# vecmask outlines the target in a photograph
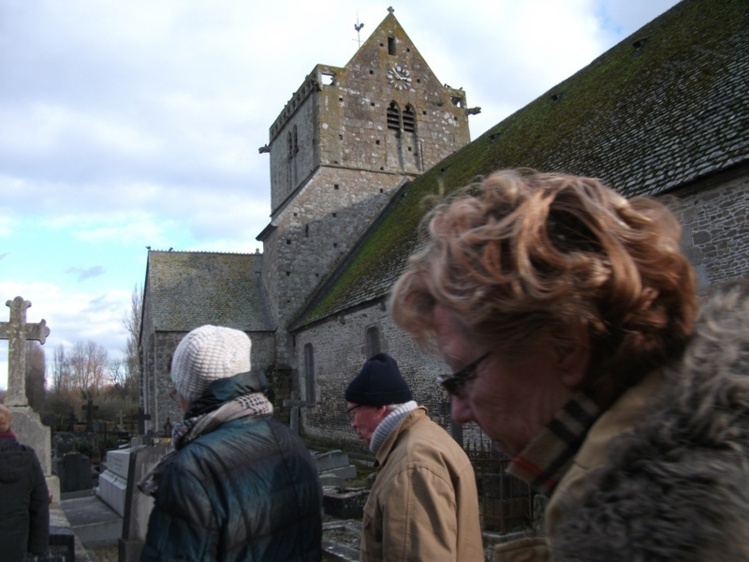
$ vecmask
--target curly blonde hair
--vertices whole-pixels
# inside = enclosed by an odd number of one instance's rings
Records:
[[[436,206],[421,223],[427,242],[409,260],[408,268],[393,287],[389,308],[395,323],[412,334],[421,347],[436,349],[433,309],[438,303],[453,311],[469,337],[481,345],[511,353],[523,353],[543,334],[562,344],[571,326],[583,325],[590,335],[592,358],[588,380],[604,377],[611,379],[605,386],[634,384],[652,368],[680,354],[692,330],[697,309],[694,271],[680,249],[681,227],[672,213],[662,203],[650,198],[626,199],[596,179],[566,175],[503,170],[462,189],[453,198]]]

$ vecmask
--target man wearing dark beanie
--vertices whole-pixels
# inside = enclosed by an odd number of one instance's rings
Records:
[[[429,418],[426,408],[418,406],[394,359],[385,353],[379,353],[365,362],[360,372],[350,383],[345,392],[346,406],[351,425],[359,437],[368,443],[376,458],[377,475],[364,509],[360,561],[398,560],[463,561],[484,561],[475,475],[467,455],[445,430]]]

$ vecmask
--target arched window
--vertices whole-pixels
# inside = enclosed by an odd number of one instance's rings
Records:
[[[398,104],[393,100],[387,108],[387,128],[393,130],[400,131],[401,127],[401,112]]]
[[[289,161],[293,158],[293,143],[292,136],[291,131],[287,132],[287,153],[288,151],[287,157]]]
[[[304,362],[305,376],[306,398],[306,402],[311,403],[316,403],[314,360],[314,354],[312,344],[307,343],[304,347]]]
[[[296,155],[299,151],[298,138],[297,127],[298,126],[294,125],[292,130],[293,132],[293,154]]]
[[[406,132],[415,132],[415,122],[416,118],[415,111],[412,105],[408,104],[405,109],[402,116],[403,130]]]
[[[367,358],[370,358],[375,355],[381,351],[379,332],[378,328],[375,326],[370,326],[366,331],[365,337],[366,341]]]

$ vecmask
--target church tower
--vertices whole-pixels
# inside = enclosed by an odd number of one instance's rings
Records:
[[[293,344],[286,329],[312,292],[329,273],[340,258],[348,252],[383,208],[398,187],[425,171],[470,141],[468,115],[476,111],[467,109],[464,90],[450,88],[439,81],[390,10],[389,14],[344,67],[316,65],[270,128],[269,144],[259,150],[270,153],[271,197],[271,222],[258,237],[264,246],[263,277],[277,329],[277,364],[293,366]]]

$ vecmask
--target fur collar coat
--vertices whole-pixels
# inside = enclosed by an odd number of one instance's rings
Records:
[[[530,538],[497,547],[495,561],[596,561],[617,562],[642,561],[655,562],[749,560],[749,286],[736,284],[711,297],[704,305],[695,332],[680,362],[651,375],[624,395],[593,425],[571,468],[551,496],[546,512],[547,538]]]

